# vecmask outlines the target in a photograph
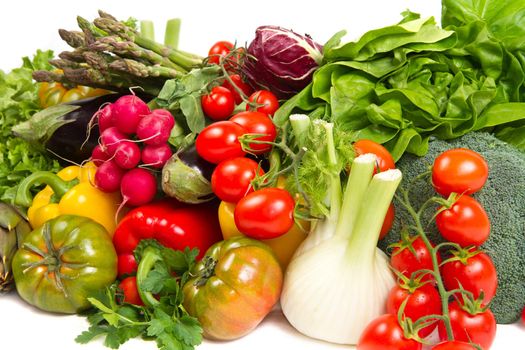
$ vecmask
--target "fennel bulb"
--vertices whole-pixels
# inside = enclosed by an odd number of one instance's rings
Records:
[[[395,279],[385,254],[376,247],[381,227],[387,210],[402,177],[399,170],[389,170],[372,176],[375,168],[376,158],[374,154],[365,154],[356,158],[353,162],[343,197],[339,171],[334,171],[330,175],[327,201],[329,205],[329,210],[324,219],[319,221],[313,230],[299,247],[292,259],[286,272],[281,300],[282,310],[289,322],[300,332],[311,337],[335,343],[346,344],[356,344],[363,330],[369,322],[385,312],[385,304],[388,293],[395,284]],[[321,125],[324,129],[327,166],[338,164],[333,137],[333,124],[315,120],[314,124]]]

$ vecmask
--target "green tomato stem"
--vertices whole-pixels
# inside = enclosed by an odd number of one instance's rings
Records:
[[[416,212],[410,204],[409,193],[408,191],[404,191],[403,196],[403,200],[400,201],[415,221],[418,232],[426,247],[431,253],[433,270],[436,282],[441,297],[442,309],[442,314],[448,340],[454,340],[449,314],[449,308],[448,295],[441,277],[437,255],[440,247],[441,246],[433,247],[425,233],[420,217],[421,212]]]

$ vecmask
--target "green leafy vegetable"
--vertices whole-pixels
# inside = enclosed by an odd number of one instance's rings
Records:
[[[476,130],[489,130],[522,149],[525,129],[525,108],[523,92],[525,60],[525,45],[521,45],[522,37],[514,37],[512,32],[499,26],[517,26],[525,19],[525,2],[519,6],[509,0],[501,1],[444,0],[444,25],[441,29],[432,18],[422,20],[416,13],[406,12],[402,21],[398,24],[370,31],[355,42],[340,44],[341,33],[337,33],[324,47],[325,64],[314,75],[312,83],[300,93],[285,103],[273,118],[279,126],[283,126],[291,113],[305,112],[335,123],[342,130],[357,131],[359,138],[368,138],[385,145],[397,161],[405,151],[420,156],[427,153],[429,136],[436,136],[441,139],[452,139]],[[522,16],[510,15],[515,12]]]
[[[168,80],[164,85],[158,96],[154,101],[159,107],[166,108],[172,111],[179,111],[182,113],[175,113],[176,119],[188,128],[192,133],[199,133],[205,126],[205,116],[200,103],[201,97],[206,91],[211,83],[216,80],[221,76],[222,72],[220,66],[214,65],[193,70],[182,77],[178,79]]]
[[[202,329],[197,319],[189,315],[182,306],[183,297],[182,288],[189,278],[189,273],[195,262],[198,251],[194,250],[176,251],[162,246],[154,240],[142,240],[134,251],[137,261],[140,261],[137,276],[137,281],[140,295],[146,306],[138,306],[120,302],[120,293],[115,283],[98,297],[88,299],[96,310],[87,317],[90,327],[76,338],[77,343],[87,343],[99,336],[105,336],[104,345],[110,348],[116,349],[130,339],[141,336],[146,339],[155,339],[159,349],[190,350],[202,342]],[[142,270],[143,265],[151,265]]]
[[[41,69],[50,69],[51,67],[48,62],[53,56],[52,51],[38,51],[34,56],[32,60],[24,56],[22,66],[7,73],[0,71],[0,200],[11,202],[16,192],[16,185],[24,178],[36,171],[43,170],[57,171],[59,167],[58,162],[49,158],[31,146],[27,142],[12,135],[12,127],[29,119],[33,114],[41,109],[38,103],[38,98],[37,94],[38,86],[32,79],[32,72]]]

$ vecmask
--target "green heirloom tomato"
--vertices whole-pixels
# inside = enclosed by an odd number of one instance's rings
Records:
[[[278,300],[282,289],[283,275],[279,262],[269,247],[263,243],[246,237],[236,237],[216,243],[209,248],[204,258],[196,265],[192,272],[193,277],[184,286],[184,306],[189,314],[197,318],[201,323],[205,337],[212,339],[229,340],[241,337],[253,330],[271,310]]]
[[[64,313],[76,313],[89,307],[90,303],[87,298],[110,285],[116,279],[117,271],[117,256],[110,237],[105,228],[89,218],[71,215],[62,215],[47,222],[27,235],[14,257],[12,266],[16,287],[19,294],[25,301],[45,311]]]

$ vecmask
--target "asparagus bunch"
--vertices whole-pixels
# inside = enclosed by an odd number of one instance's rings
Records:
[[[81,31],[71,31],[60,29],[59,36],[75,50],[60,53],[58,58],[49,62],[61,71],[35,71],[32,76],[37,82],[57,82],[76,85],[83,85],[115,91],[124,91],[130,88],[140,86],[146,94],[157,95],[167,79],[177,78],[202,64],[202,58],[198,56],[161,44],[140,35],[134,28],[104,12],[99,10],[99,16],[92,23],[81,17],[76,18]]]

